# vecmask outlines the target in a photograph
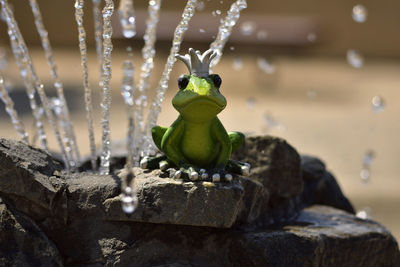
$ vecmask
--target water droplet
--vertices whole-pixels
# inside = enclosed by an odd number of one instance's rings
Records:
[[[370,207],[365,207],[361,209],[356,213],[356,217],[361,218],[359,219],[364,219],[364,220],[372,218],[371,217],[371,211],[372,211]]]
[[[221,10],[217,9],[219,10],[217,10],[214,12],[218,15],[221,15],[222,11],[221,13]]]
[[[201,28],[202,29],[199,29],[200,34],[201,33],[205,33],[205,30]]]
[[[122,29],[122,32],[125,38],[131,38],[135,36],[136,34],[136,22],[135,13],[133,5],[133,3],[129,1],[125,1],[125,2],[121,1],[119,9],[119,16]]]
[[[4,47],[0,47],[0,70],[5,70],[8,66],[8,55],[7,51]]]
[[[264,58],[259,58],[258,57],[257,62],[258,67],[266,73],[269,74],[273,74],[275,71],[275,66],[269,61]]]
[[[363,166],[366,167],[370,166],[375,156],[375,154],[373,150],[368,150],[364,155],[363,162]]]
[[[257,39],[259,40],[263,40],[267,39],[268,35],[268,32],[267,32],[263,30],[259,31],[257,33]]]
[[[240,27],[240,31],[242,35],[248,36],[253,34],[256,28],[256,23],[252,21],[248,21],[241,23]]]
[[[365,168],[365,167],[361,170],[360,174],[361,180],[364,184],[367,184],[370,180],[370,172],[369,168]]]
[[[311,89],[307,91],[307,96],[310,100],[314,100],[317,96],[317,92],[315,90]]]
[[[271,114],[267,112],[268,113],[265,113],[263,117],[265,125],[268,128],[266,129],[270,129],[279,125],[279,123],[274,117],[273,118]]]
[[[372,99],[372,108],[375,113],[378,113],[384,110],[385,106],[385,101],[379,96],[374,96]]]
[[[234,70],[238,71],[242,70],[243,66],[243,62],[241,58],[239,57],[235,57],[233,61],[233,66],[232,66]]]
[[[125,213],[130,214],[134,212],[135,211],[135,207],[134,198],[130,196],[123,196],[121,200],[122,209]]]
[[[50,101],[51,108],[54,112],[56,115],[60,115],[61,114],[63,109],[62,105],[62,101],[58,98],[57,97],[53,97],[52,99],[51,97],[51,103]]]
[[[354,6],[352,10],[352,16],[353,20],[357,22],[358,23],[363,23],[366,21],[368,13],[366,7],[360,4]]]
[[[307,35],[307,40],[310,42],[315,42],[317,38],[317,37],[316,33],[312,33],[314,32],[310,33]]]
[[[247,107],[252,110],[254,109],[256,105],[256,101],[255,97],[251,97],[253,96],[249,97],[246,100]]]
[[[234,46],[230,46],[230,50],[233,51],[235,50],[235,47]]]
[[[196,7],[196,10],[199,11],[203,11],[205,8],[205,3],[202,1],[198,2],[198,3]]]
[[[213,17],[217,16],[217,15],[216,11],[212,11],[212,16],[215,16]]]
[[[360,68],[362,67],[364,63],[364,59],[362,55],[359,51],[351,49],[350,48],[347,52],[347,61],[352,67],[356,68]]]

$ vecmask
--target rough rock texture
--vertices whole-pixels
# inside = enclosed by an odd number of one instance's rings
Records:
[[[318,204],[330,206],[347,211],[351,213],[355,213],[354,209],[348,199],[343,194],[338,184],[332,174],[326,170],[325,165],[319,158],[303,155],[301,158],[302,174],[305,185],[304,190],[301,196],[302,198],[302,202],[306,205]]]
[[[251,170],[250,177],[261,182],[269,191],[272,198],[276,196],[286,198],[300,194],[303,189],[303,181],[301,175],[301,170],[300,157],[296,150],[284,140],[280,138],[268,136],[258,136],[254,137],[247,137],[244,145],[232,156],[237,160],[250,163],[252,167]]]
[[[260,168],[262,175],[256,180],[235,177],[233,183],[208,184],[179,181],[166,178],[159,171],[147,172],[136,170],[140,205],[137,212],[130,217],[122,214],[118,200],[120,181],[117,175],[102,176],[84,173],[68,175],[60,171],[60,165],[45,153],[14,141],[0,139],[0,196],[7,204],[7,209],[0,203],[0,229],[11,228],[6,233],[0,232],[5,238],[0,238],[0,255],[18,255],[1,258],[6,265],[25,266],[43,265],[92,266],[114,265],[119,266],[328,266],[400,266],[398,246],[388,230],[373,221],[358,219],[349,213],[324,206],[314,206],[301,211],[300,208],[318,203],[335,207],[352,212],[352,206],[343,195],[333,176],[326,171],[323,163],[315,158],[303,156],[301,160],[296,151],[280,139],[268,137],[249,139],[254,145],[271,144],[272,148],[266,147],[270,157],[288,161],[296,165],[291,172],[282,170],[291,166],[279,162],[284,178],[280,177],[276,166],[271,166],[275,171]],[[273,196],[262,181],[276,185],[275,189],[283,185],[283,180],[294,182],[291,178],[297,180],[295,188],[304,187],[304,192],[291,189],[291,194],[283,194],[277,189]],[[10,253],[2,240],[17,239],[17,244]],[[251,162],[254,168],[259,164],[267,164],[267,156],[263,155],[265,162],[259,163]],[[46,254],[37,254],[39,248],[45,250]],[[48,255],[53,255],[54,262],[49,263]],[[298,182],[298,167],[302,181]],[[263,153],[255,149],[252,153]],[[56,255],[62,255],[62,261]],[[284,222],[276,223],[285,218]],[[22,240],[29,240],[29,244]]]
[[[0,266],[62,266],[63,264],[62,258],[54,244],[52,243],[40,229],[33,220],[18,212],[10,209],[7,206],[0,197]]]
[[[239,221],[244,222],[251,222],[258,218],[260,213],[260,206],[258,203],[268,201],[268,193],[260,183],[251,180],[247,178],[235,179],[230,183],[192,182],[167,178],[160,178],[164,174],[159,170],[155,170],[151,172],[144,172],[139,168],[135,168],[135,174],[138,191],[139,205],[135,213],[128,217],[123,212],[120,207],[121,205],[119,196],[106,200],[104,203],[107,215],[105,219],[113,221],[132,221],[158,223],[165,223],[198,226],[229,228],[235,223]]]

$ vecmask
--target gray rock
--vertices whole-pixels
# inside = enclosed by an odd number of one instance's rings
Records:
[[[269,136],[253,136],[251,137],[246,137],[244,146],[234,153],[233,158],[237,159],[237,160],[250,163],[252,167],[250,174],[250,178],[260,181],[269,191],[271,198],[278,197],[288,198],[300,194],[303,189],[303,181],[301,176],[300,157],[296,150],[284,140],[280,138]]]
[[[316,204],[326,205],[347,211],[351,213],[355,213],[354,209],[350,202],[343,194],[338,184],[332,174],[326,170],[325,165],[319,158],[303,155],[301,157],[302,172],[304,181],[304,190],[301,196],[302,202],[305,206]]]
[[[280,139],[268,137],[250,138],[248,145],[252,152],[242,151],[241,157],[257,168],[257,164],[266,164],[267,168],[258,168],[264,185],[251,179],[235,176],[232,183],[218,183],[186,182],[167,178],[160,171],[146,172],[135,168],[140,204],[137,211],[129,217],[122,213],[119,198],[120,179],[113,175],[100,176],[87,173],[68,175],[60,172],[60,165],[45,153],[17,142],[0,139],[0,182],[0,194],[10,207],[31,217],[58,249],[65,264],[71,266],[246,266],[399,266],[399,252],[397,244],[387,229],[372,221],[359,219],[346,212],[326,207],[314,207],[299,211],[303,206],[322,203],[351,211],[351,205],[343,195],[334,178],[327,172],[323,163],[316,158],[302,157],[304,186],[298,182],[298,156],[294,149]],[[41,247],[42,241],[31,239],[32,246],[25,248],[26,255],[36,255],[35,249]],[[293,182],[288,194],[281,193],[288,181]],[[279,166],[268,166],[279,159],[288,161],[277,163]],[[8,251],[0,246],[0,254]],[[295,165],[289,172],[289,162]],[[269,194],[270,188],[275,191],[274,195]],[[16,249],[9,253],[19,253]]]
[[[46,153],[39,149],[28,146],[21,142],[17,141],[0,138],[0,191],[15,207],[19,207],[22,211],[30,215],[33,219],[41,220],[51,215],[55,200],[58,196],[59,191],[62,191],[63,186],[63,182],[52,175],[57,174],[62,170],[61,164],[54,160]]]
[[[229,230],[185,226],[136,224],[132,226],[131,238],[130,242],[112,239],[109,243],[103,241],[101,250],[109,252],[104,264],[116,264],[120,266],[283,266],[349,266],[353,267],[400,266],[400,253],[397,243],[386,228],[371,220],[361,220],[350,214],[333,208],[322,206],[313,206],[302,211],[296,220],[268,228],[248,230],[233,229]],[[119,244],[122,249],[111,252],[113,244]]]
[[[251,222],[257,219],[260,213],[260,202],[268,202],[268,195],[261,184],[249,179],[235,178],[232,183],[216,183],[200,181],[196,182],[171,179],[172,178],[161,178],[162,174],[160,170],[156,170],[146,173],[140,168],[135,168],[135,181],[138,192],[139,205],[134,213],[129,217],[123,213],[119,196],[106,200],[104,204],[106,211],[106,219],[112,221],[130,221],[187,225],[228,228],[239,221],[244,222]]]
[[[40,229],[33,220],[18,212],[10,209],[0,200],[0,266],[63,266],[63,261],[59,252],[55,246]]]

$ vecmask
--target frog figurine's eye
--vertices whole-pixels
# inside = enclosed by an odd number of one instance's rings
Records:
[[[179,89],[183,90],[184,89],[186,88],[189,82],[189,80],[187,76],[183,75],[178,78],[178,83]]]
[[[221,86],[222,80],[218,74],[214,74],[216,75],[213,75],[213,80],[215,87],[219,88]]]

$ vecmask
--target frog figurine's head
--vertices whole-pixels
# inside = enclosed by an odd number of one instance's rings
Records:
[[[213,50],[208,50],[202,54],[200,52],[190,48],[189,53],[184,56],[176,55],[176,57],[184,62],[188,68],[190,73],[189,75],[182,75],[178,80],[178,85],[180,89],[174,97],[172,103],[175,108],[185,120],[195,122],[202,122],[210,120],[223,110],[226,106],[226,99],[220,92],[220,88],[222,80],[218,74],[209,74],[209,67],[211,62],[217,54],[217,52]]]

